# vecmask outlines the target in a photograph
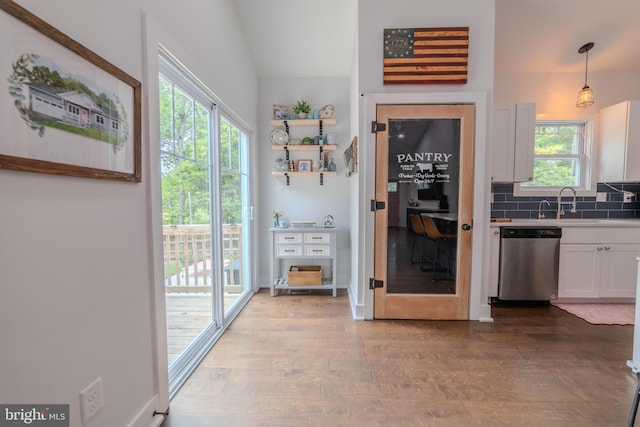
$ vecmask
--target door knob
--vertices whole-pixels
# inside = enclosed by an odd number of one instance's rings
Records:
[[[467,231],[471,229],[471,225],[465,223],[465,224],[462,225],[462,229],[465,231]]]

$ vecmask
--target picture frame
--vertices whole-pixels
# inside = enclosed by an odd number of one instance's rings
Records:
[[[3,137],[0,141],[0,168],[13,170],[98,179],[137,182],[141,182],[141,83],[130,75],[14,2],[9,0],[0,0],[0,37],[7,42],[0,45],[0,127],[3,131]]]
[[[276,120],[284,120],[288,119],[290,114],[288,105],[274,104],[273,105],[273,119]]]
[[[302,160],[298,160],[297,165],[297,171],[300,172],[312,172],[312,160],[303,159],[305,160],[300,159]]]

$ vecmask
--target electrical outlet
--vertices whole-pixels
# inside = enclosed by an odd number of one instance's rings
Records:
[[[97,379],[80,393],[80,397],[82,420],[82,425],[84,425],[104,406],[103,397],[103,391],[101,377],[98,377]]]
[[[624,203],[629,203],[633,201],[635,197],[635,193],[626,191],[624,191],[623,195],[623,199]]]
[[[597,192],[596,195],[596,202],[606,202],[607,200],[607,193],[605,192]]]

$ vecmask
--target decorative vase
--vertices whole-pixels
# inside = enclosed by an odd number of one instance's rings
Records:
[[[301,119],[306,119],[307,117],[307,113],[301,112],[299,113],[298,114],[298,118]]]
[[[275,219],[274,223],[274,227],[276,227],[276,228],[280,226],[280,222],[279,219]]]

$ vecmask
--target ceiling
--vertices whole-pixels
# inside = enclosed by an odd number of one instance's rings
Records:
[[[297,77],[344,77],[351,75],[356,34],[356,0],[324,0],[320,1],[302,0],[234,0],[248,45],[260,78]]]
[[[589,53],[589,71],[640,70],[640,0],[496,0],[495,74],[516,73],[578,72],[584,70],[586,55],[578,53],[579,47],[588,42],[594,42],[595,46]],[[314,4],[307,0],[234,0],[259,77],[263,78],[294,77],[348,77],[352,70],[356,32],[357,0],[325,0]]]

